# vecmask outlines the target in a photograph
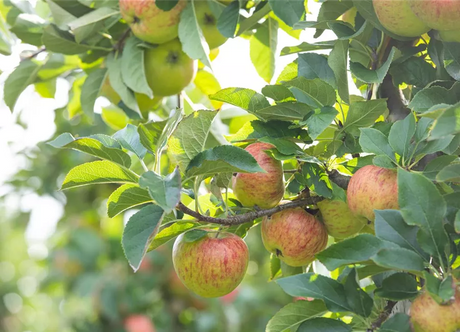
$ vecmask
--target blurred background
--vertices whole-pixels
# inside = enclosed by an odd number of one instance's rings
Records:
[[[293,300],[274,284],[269,285],[269,255],[264,249],[257,229],[250,232],[246,240],[251,252],[251,259],[246,277],[241,285],[232,293],[220,299],[207,300],[191,294],[178,280],[172,268],[170,243],[148,254],[140,270],[134,274],[124,257],[120,242],[123,228],[132,211],[111,219],[106,216],[106,198],[116,188],[104,185],[85,187],[63,193],[58,190],[66,173],[74,166],[92,160],[88,156],[69,150],[57,150],[45,143],[64,132],[86,136],[97,133],[112,134],[126,125],[128,118],[102,97],[97,100],[95,120],[91,122],[84,117],[68,118],[68,109],[70,84],[64,79],[57,78],[55,94],[45,95],[40,87],[29,86],[21,96],[12,114],[3,101],[3,82],[19,63],[21,53],[35,48],[16,42],[11,56],[0,56],[0,332],[109,331],[147,332],[160,331],[217,331],[240,332],[264,331],[267,321],[283,306]],[[258,75],[250,61],[248,40],[239,38],[229,41],[221,47],[213,65],[214,74],[222,87],[246,87],[259,91],[266,83]],[[301,41],[312,41],[313,31],[303,31],[298,40],[280,30],[278,47],[298,45]],[[191,85],[186,92],[196,107],[209,109],[211,105],[200,105],[200,98]],[[278,57],[276,78],[285,65],[293,61],[295,56]],[[309,2],[309,9],[314,18],[319,3]],[[174,107],[174,101],[165,101],[163,107],[167,110]],[[222,118],[223,127],[230,133],[231,123]],[[39,1],[28,1],[36,7],[41,5]],[[327,40],[329,36],[325,33],[320,40]]]

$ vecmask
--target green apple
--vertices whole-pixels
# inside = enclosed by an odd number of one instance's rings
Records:
[[[456,285],[455,298],[449,303],[442,305],[439,304],[426,292],[416,298],[412,303],[410,310],[410,317],[414,332],[456,332],[460,327],[460,289]]]
[[[307,265],[313,261],[315,255],[326,247],[328,239],[326,228],[318,219],[301,208],[296,208],[292,209],[287,209],[274,214],[270,217],[264,217],[262,221],[261,228],[262,239],[265,247],[269,252],[274,254],[282,261],[288,265],[296,267]]]
[[[432,29],[441,30],[460,30],[460,1],[456,0],[408,0],[411,9],[422,21]]]
[[[411,11],[408,0],[373,0],[374,9],[381,24],[388,30],[400,36],[411,37],[418,37],[431,29],[426,24]]]
[[[234,234],[225,232],[215,233],[210,232],[196,240],[189,240],[186,233],[179,236],[176,240],[173,249],[173,264],[176,272],[179,278],[188,289],[203,297],[219,297],[230,293],[240,284],[246,272],[249,259],[249,251],[245,242],[239,237]]]
[[[395,170],[383,168],[372,165],[367,165],[358,170],[352,177],[349,183],[347,191],[347,197],[348,205],[352,213],[356,215],[365,217],[369,221],[373,222],[375,218],[374,210],[393,209],[399,209],[398,200],[397,174]]]
[[[445,31],[439,31],[440,38],[445,42],[456,42],[460,43],[460,30],[447,30]]]
[[[178,27],[180,16],[180,14],[187,4],[187,0],[179,0],[175,7],[169,11],[164,11],[157,7],[155,0],[119,0],[119,5],[121,14],[124,19],[129,25],[135,36],[142,40],[155,44],[161,44],[177,38],[178,34]]]
[[[156,47],[145,51],[145,70],[148,83],[155,96],[169,96],[178,94],[193,80],[195,73],[195,62],[186,55],[183,51],[179,39],[175,39],[171,41],[160,45]]]
[[[217,27],[217,18],[215,17],[208,4],[207,1],[196,1],[195,4],[196,16],[204,37],[209,46],[211,50],[216,48],[220,46],[226,42],[227,38],[222,35],[219,31]]]
[[[337,239],[343,239],[351,236],[359,232],[367,223],[367,219],[363,217],[354,215],[350,210],[346,202],[339,200],[329,200],[327,199],[316,203],[321,213],[322,219],[329,235]]]
[[[266,151],[275,147],[267,143],[257,142],[247,146],[245,150],[253,156],[261,168],[265,170],[265,173],[260,172],[256,173],[238,173],[233,177],[232,182],[233,192],[237,198],[243,205],[248,207],[257,206],[265,209],[275,207],[280,201],[284,194],[283,170],[281,161],[274,159],[267,154]]]

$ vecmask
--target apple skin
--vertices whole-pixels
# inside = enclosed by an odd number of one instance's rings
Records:
[[[347,191],[347,197],[348,205],[352,213],[356,215],[365,217],[369,221],[373,222],[375,218],[374,210],[393,209],[399,209],[398,198],[397,175],[396,171],[371,165],[367,165],[358,170],[352,177],[349,183]]]
[[[154,96],[169,96],[178,94],[193,80],[196,71],[195,62],[186,55],[182,50],[181,42],[177,39],[171,41],[160,45],[154,48],[146,50],[145,55],[145,67],[147,80],[149,85],[153,92]]]
[[[123,18],[129,25],[135,36],[142,40],[155,44],[161,44],[177,38],[178,34],[178,27],[180,16],[180,14],[187,4],[187,0],[180,0],[172,10],[168,11],[164,11],[157,7],[154,0],[119,0],[120,11]]]
[[[438,304],[428,293],[424,293],[416,298],[412,303],[410,311],[410,317],[414,332],[454,332],[460,329],[460,290],[457,285],[455,295],[455,299],[450,303],[443,305]]]
[[[196,1],[195,4],[196,16],[201,29],[202,29],[203,35],[211,50],[216,48],[220,46],[226,42],[227,38],[222,35],[219,31],[217,27],[217,18],[215,17],[208,4],[207,1]]]
[[[388,30],[400,36],[409,37],[417,37],[429,31],[430,29],[426,24],[411,11],[409,4],[407,0],[373,0],[374,9],[381,24]]]
[[[460,30],[447,30],[445,31],[439,31],[440,38],[445,42],[456,42],[460,43]]]
[[[295,267],[303,266],[307,265],[313,261],[315,255],[326,247],[328,239],[326,228],[318,219],[301,208],[295,208],[293,209],[287,209],[274,214],[270,217],[264,217],[261,224],[261,231],[263,243],[266,249],[271,253],[275,254],[282,261],[288,265]]]
[[[156,330],[150,318],[144,315],[131,315],[125,319],[124,324],[124,328],[125,328],[127,332],[156,332]]]
[[[357,233],[368,223],[366,218],[354,215],[350,210],[346,202],[339,200],[329,200],[327,199],[316,203],[321,213],[322,219],[329,235],[337,239],[343,239],[351,236]]]
[[[230,293],[240,284],[244,277],[247,269],[249,258],[249,251],[245,242],[239,237],[234,234],[221,232],[216,239],[216,233],[208,233],[203,237],[193,242],[188,242],[184,239],[185,234],[181,234],[176,240],[173,249],[173,264],[176,272],[179,278],[188,289],[203,297],[220,297]]]
[[[266,173],[259,172],[257,173],[238,173],[233,177],[232,182],[233,192],[239,201],[245,206],[251,207],[255,205],[264,209],[272,208],[278,204],[284,195],[283,170],[281,161],[274,159],[268,155],[265,151],[275,147],[267,143],[257,142],[247,146],[245,150],[251,154]]]
[[[456,0],[408,0],[411,9],[420,19],[432,29],[441,30],[456,30],[460,29],[460,1]]]

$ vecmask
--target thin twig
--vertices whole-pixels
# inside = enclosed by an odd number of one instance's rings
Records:
[[[398,303],[394,301],[388,301],[387,304],[384,309],[379,315],[376,320],[372,323],[371,328],[369,331],[371,332],[377,329],[387,320],[393,309],[393,307]]]
[[[121,51],[123,47],[125,41],[128,37],[130,34],[131,30],[129,27],[122,35],[115,45],[113,46],[114,50],[119,51]]]
[[[41,54],[41,53],[46,51],[46,48],[44,47],[42,48],[41,48],[30,55],[21,59],[21,62],[27,60],[33,59],[34,58],[38,55]]]

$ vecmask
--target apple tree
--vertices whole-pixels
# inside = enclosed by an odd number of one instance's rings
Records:
[[[124,230],[121,243],[130,266],[137,272],[147,252],[175,240],[172,260],[180,279],[190,290],[206,297],[222,296],[233,290],[243,279],[251,249],[243,242],[247,232],[260,232],[271,261],[267,287],[280,287],[290,296],[310,299],[287,304],[267,323],[266,331],[427,331],[453,332],[460,328],[460,257],[460,162],[460,2],[443,0],[324,0],[316,18],[309,15],[307,0],[230,1],[164,0],[121,0],[37,1],[35,8],[26,2],[2,1],[0,52],[7,55],[14,40],[35,46],[37,50],[24,53],[22,61],[5,82],[4,99],[12,111],[21,92],[31,83],[43,97],[53,97],[57,78],[70,82],[68,118],[89,121],[100,115],[93,113],[97,98],[104,95],[114,105],[102,109],[101,117],[115,131],[114,135],[63,133],[49,143],[53,147],[77,150],[99,159],[75,166],[66,176],[60,189],[69,190],[84,186],[109,183],[120,185],[107,197],[107,213],[110,218],[135,208]],[[212,71],[212,61],[218,53],[215,48],[237,36],[250,40],[250,59],[267,85],[260,91],[238,87],[222,88]],[[303,42],[275,53],[279,28],[298,38],[300,30],[314,29],[316,39],[327,31],[336,35],[332,40],[311,43]],[[278,77],[273,77],[276,57],[297,53],[297,60],[287,65]],[[235,112],[229,105],[245,111],[245,115]],[[205,105],[208,109],[196,109],[196,103]]]

